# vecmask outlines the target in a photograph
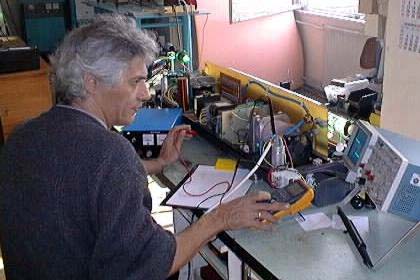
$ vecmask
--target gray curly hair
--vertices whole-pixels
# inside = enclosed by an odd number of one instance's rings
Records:
[[[84,99],[87,93],[85,89],[84,80],[85,73],[90,73],[108,85],[115,85],[121,80],[123,72],[127,69],[131,61],[136,57],[141,57],[147,66],[152,62],[158,50],[157,44],[147,32],[138,29],[134,19],[125,16],[113,14],[113,15],[98,16],[93,23],[88,25],[74,30],[67,35],[54,54],[50,58],[53,70],[52,78],[58,103],[70,104],[77,98]]]

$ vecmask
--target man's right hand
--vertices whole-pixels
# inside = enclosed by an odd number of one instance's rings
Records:
[[[276,202],[272,203],[266,203],[263,201],[270,201],[271,195],[266,192],[257,192],[231,201],[223,204],[201,218],[176,236],[177,244],[177,249],[170,273],[171,274],[178,270],[189,261],[192,257],[196,255],[200,248],[220,232],[226,230],[231,230],[245,228],[270,229],[271,224],[263,221],[275,222],[272,213],[288,208],[289,205]]]
[[[250,194],[223,204],[218,207],[210,214],[214,214],[213,220],[216,225],[220,227],[221,231],[226,230],[231,230],[245,228],[270,229],[272,223],[276,221],[272,213],[274,213],[288,208],[290,204],[281,203],[277,202],[269,203],[263,201],[269,201],[271,197],[270,193],[261,191],[259,192]],[[263,221],[271,222],[270,224]]]

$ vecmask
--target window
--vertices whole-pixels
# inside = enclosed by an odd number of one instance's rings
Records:
[[[341,0],[339,1],[335,0],[306,0],[304,4],[304,9],[310,11],[325,13],[331,15],[349,17],[358,19],[362,19],[363,15],[358,13],[359,0]]]
[[[230,7],[231,23],[233,23],[265,16],[269,16],[289,11],[303,7],[300,4],[302,0],[261,0],[257,1],[253,0],[230,0]]]

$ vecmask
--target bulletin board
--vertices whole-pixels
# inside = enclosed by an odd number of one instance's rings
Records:
[[[300,7],[300,5],[296,3],[301,1],[291,0],[230,0],[230,19],[231,23],[235,23],[256,18],[261,17],[268,16],[292,10]]]

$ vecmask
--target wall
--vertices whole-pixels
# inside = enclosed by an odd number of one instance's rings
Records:
[[[331,79],[352,76],[358,73],[366,73],[370,72],[360,68],[360,56],[367,37],[363,35],[364,23],[361,21],[339,18],[326,17],[312,12],[296,11],[296,19],[303,44],[305,66],[304,75],[305,84],[320,89],[330,83]]]
[[[382,127],[420,140],[420,131],[419,127],[420,113],[420,81],[419,76],[420,54],[406,51],[400,50],[398,46],[399,40],[399,30],[401,22],[400,13],[400,6],[401,1],[389,1],[386,37],[385,70],[384,76],[383,103],[381,115],[381,125]]]
[[[229,18],[229,0],[198,0],[198,9],[203,12],[209,12],[207,24],[205,15],[196,16],[198,46],[200,61],[200,69],[208,61],[227,67],[232,67],[264,79],[276,84],[288,78],[288,68],[295,86],[302,84],[303,68],[303,56],[301,44],[296,25],[293,12],[288,12],[277,15],[231,24]]]

